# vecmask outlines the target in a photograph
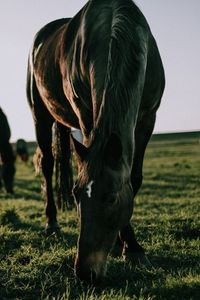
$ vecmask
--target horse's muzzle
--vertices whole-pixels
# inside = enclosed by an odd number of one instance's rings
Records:
[[[78,255],[75,260],[75,273],[80,280],[85,281],[91,284],[97,284],[101,282],[104,277],[106,272],[106,267],[105,269],[106,263],[106,261],[97,261],[99,260],[94,261],[94,257],[97,258],[97,256],[95,255],[93,255],[88,258],[84,259],[79,259]]]
[[[78,265],[75,269],[75,272],[77,276],[81,281],[85,281],[91,284],[95,284],[98,283],[97,276],[96,272],[92,270],[85,270],[81,268]]]

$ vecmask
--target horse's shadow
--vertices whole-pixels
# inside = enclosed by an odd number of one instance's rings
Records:
[[[41,180],[37,179],[30,180],[16,179],[15,182],[15,187],[14,197],[17,198],[23,198],[27,200],[31,200],[29,199],[41,201]]]

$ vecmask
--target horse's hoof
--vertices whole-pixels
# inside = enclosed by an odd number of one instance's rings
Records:
[[[136,266],[140,266],[151,267],[153,266],[148,258],[144,253],[137,252],[133,252],[131,253],[123,253],[123,256],[124,260],[125,260],[131,263]]]
[[[46,235],[49,236],[53,234],[60,235],[60,227],[58,223],[56,222],[54,223],[47,223],[46,225],[45,232],[46,230]]]

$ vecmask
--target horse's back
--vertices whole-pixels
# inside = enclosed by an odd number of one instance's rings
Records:
[[[148,51],[146,68],[144,86],[141,101],[139,119],[140,115],[155,114],[160,104],[160,103],[163,93],[165,86],[165,75],[163,65],[159,51],[155,40],[152,34],[149,39]]]

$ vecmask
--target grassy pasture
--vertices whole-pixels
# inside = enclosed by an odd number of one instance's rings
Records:
[[[139,240],[146,249],[147,254],[154,267],[149,268],[127,264],[120,258],[109,257],[107,280],[97,287],[89,286],[81,282],[74,276],[73,267],[78,231],[78,220],[75,209],[66,213],[59,212],[59,221],[62,227],[63,235],[59,238],[55,236],[46,237],[44,233],[45,216],[43,203],[40,190],[41,178],[35,178],[31,162],[24,164],[18,161],[15,184],[15,195],[11,197],[0,190],[0,299],[52,299],[109,300],[113,299],[122,300],[184,299],[182,300],[200,299],[200,220],[199,216],[200,210],[200,133],[179,135],[162,135],[154,136],[146,152],[144,167],[144,180],[142,188],[135,200],[135,206],[132,220]]]

